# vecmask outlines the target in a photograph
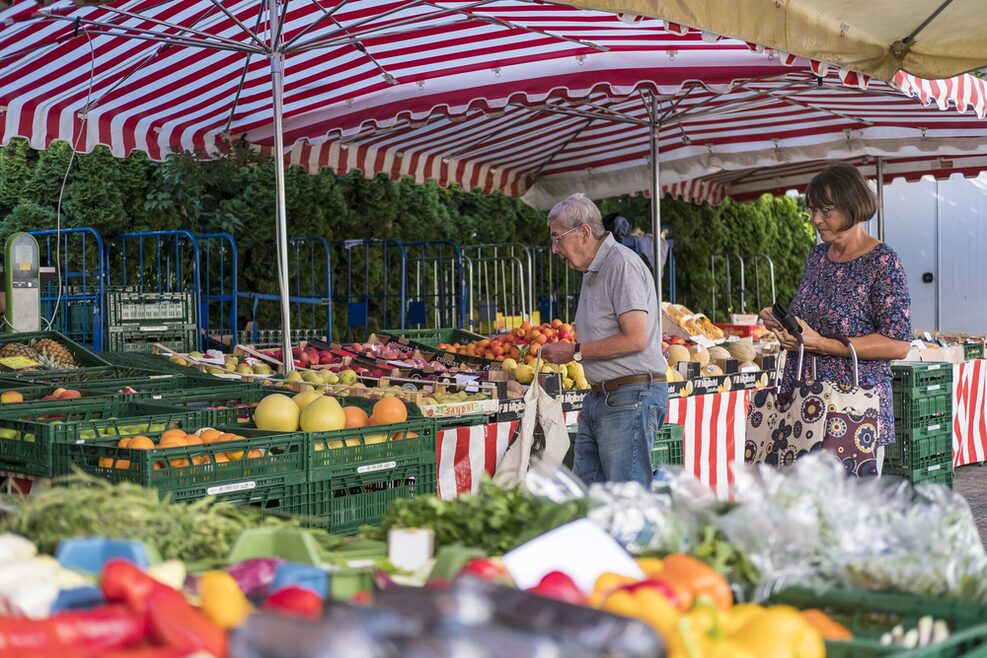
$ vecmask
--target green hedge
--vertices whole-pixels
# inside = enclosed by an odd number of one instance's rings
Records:
[[[177,156],[156,164],[137,151],[124,159],[115,158],[101,146],[89,154],[76,154],[62,201],[62,227],[92,226],[105,237],[128,231],[184,229],[194,233],[229,232],[236,238],[240,256],[240,290],[276,292],[276,272],[271,246],[274,239],[273,160],[239,149],[226,159],[202,162],[191,156]],[[446,239],[462,244],[517,242],[544,246],[548,240],[544,214],[502,194],[483,195],[454,187],[443,189],[432,183],[418,185],[407,179],[395,182],[381,176],[370,180],[355,172],[343,177],[327,171],[314,176],[294,167],[285,176],[290,234],[320,236],[330,240],[389,237],[404,241]],[[790,297],[813,239],[810,227],[798,218],[795,200],[766,198],[751,204],[726,204],[717,208],[664,199],[662,207],[666,225],[671,227],[676,241],[679,301],[706,310],[711,288],[708,263],[710,251],[748,250],[758,246],[775,259],[781,297]],[[14,140],[0,152],[0,240],[13,231],[54,227],[59,191],[72,153],[60,142],[41,152],[30,149],[23,140]],[[644,197],[623,197],[600,202],[604,213],[618,209],[639,223],[648,224],[648,204]],[[266,309],[265,319],[274,322],[274,309]],[[378,280],[380,271],[371,271],[371,280]],[[335,308],[337,318],[342,318],[343,308]]]

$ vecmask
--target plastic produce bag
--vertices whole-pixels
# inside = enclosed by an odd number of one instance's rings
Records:
[[[531,383],[524,397],[525,407],[522,417],[518,437],[507,450],[494,476],[494,482],[504,488],[513,487],[524,481],[531,459],[532,450],[536,443],[536,435],[540,432],[544,435],[544,448],[540,460],[548,466],[556,466],[561,464],[571,445],[563,414],[561,401],[552,397],[542,388],[537,375]],[[541,360],[536,362],[536,371],[540,368]]]

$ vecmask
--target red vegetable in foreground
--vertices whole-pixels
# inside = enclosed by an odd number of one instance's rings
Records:
[[[542,596],[577,605],[587,605],[587,600],[585,596],[569,575],[559,571],[553,571],[546,574],[536,586],[527,591]]]
[[[136,613],[143,614],[147,613],[147,603],[152,593],[162,592],[161,596],[167,596],[184,601],[184,596],[176,590],[156,580],[130,562],[122,559],[114,559],[107,562],[103,570],[101,578],[101,590],[108,601],[124,603],[128,608]]]
[[[322,616],[323,608],[322,598],[312,590],[295,585],[279,589],[267,598],[263,606],[265,610],[270,610],[314,620],[318,619]]]
[[[147,606],[151,635],[158,644],[177,649],[206,651],[219,658],[226,656],[227,644],[227,637],[225,632],[213,623],[202,613],[187,603],[183,596],[177,599],[164,591],[155,591],[148,597]]]
[[[38,658],[43,657],[59,658],[66,654],[101,655],[105,652],[130,646],[140,641],[145,635],[145,623],[141,618],[122,606],[113,605],[100,607],[85,611],[57,614],[45,620],[0,617],[0,656],[7,658]]]

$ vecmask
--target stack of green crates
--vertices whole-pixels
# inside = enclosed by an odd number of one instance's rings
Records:
[[[652,469],[656,470],[663,465],[684,465],[683,426],[666,422],[655,439],[651,454]]]
[[[107,350],[114,352],[149,352],[153,343],[159,343],[174,351],[187,352],[198,349],[198,330],[195,292],[162,292],[119,289],[106,292],[107,338]]]
[[[952,365],[948,363],[917,363],[893,366],[893,390],[896,442],[887,446],[883,473],[902,477],[914,484],[929,482],[951,486],[953,479],[952,444]]]

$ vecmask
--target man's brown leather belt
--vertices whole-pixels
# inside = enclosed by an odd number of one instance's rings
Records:
[[[605,392],[611,392],[624,385],[643,384],[648,384],[667,381],[664,373],[660,374],[650,374],[632,375],[613,379],[592,385],[591,389],[593,393],[598,395]]]

